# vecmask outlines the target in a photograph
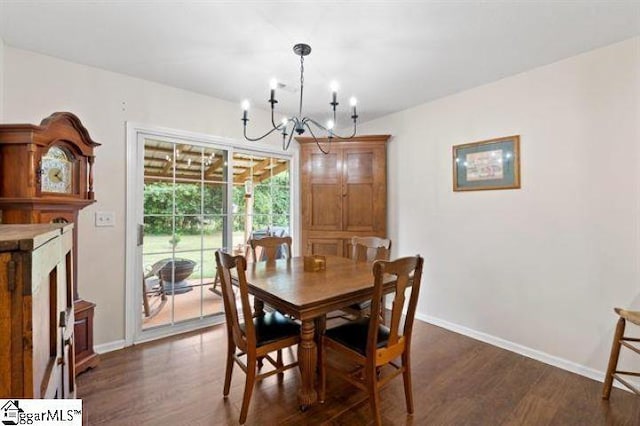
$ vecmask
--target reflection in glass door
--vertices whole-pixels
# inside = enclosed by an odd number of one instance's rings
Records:
[[[144,157],[143,184],[144,188],[142,193],[144,233],[141,250],[142,274],[142,295],[141,330],[146,331],[223,316],[223,303],[216,280],[215,250],[222,248],[236,254],[248,255],[247,242],[249,238],[264,235],[291,235],[290,216],[291,206],[290,159],[256,153],[215,147],[205,143],[189,142],[148,135],[141,138]]]

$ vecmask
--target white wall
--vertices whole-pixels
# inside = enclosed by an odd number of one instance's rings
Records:
[[[390,133],[394,136],[389,145],[389,233],[394,242],[394,255],[422,254],[425,258],[424,284],[418,311],[423,318],[497,342],[524,346],[524,352],[560,358],[557,363],[575,363],[574,370],[594,376],[605,368],[616,318],[612,311],[613,306],[640,308],[639,232],[640,219],[640,38],[635,38],[372,121],[361,126],[361,133]],[[457,193],[452,192],[452,145],[515,134],[521,135],[522,189]]]
[[[95,322],[94,340],[96,345],[123,340],[125,336],[125,173],[126,167],[125,122],[129,121],[231,138],[242,139],[239,103],[232,103],[115,73],[105,71],[6,46],[4,63],[5,79],[4,121],[37,123],[55,111],[71,111],[79,117],[94,140],[103,144],[96,150],[95,183],[96,203],[81,211],[79,221],[79,242],[78,279],[80,296],[97,304]],[[115,228],[94,228],[94,215],[96,211],[115,211],[116,222]],[[256,128],[267,128],[266,113],[252,110],[251,119]]]

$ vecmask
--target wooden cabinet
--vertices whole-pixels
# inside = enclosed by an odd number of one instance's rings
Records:
[[[73,263],[73,224],[51,224],[47,225],[0,225],[0,349],[0,398],[75,398],[76,393],[75,384],[74,342]]]
[[[57,112],[41,121],[40,125],[26,124],[0,124],[0,198],[1,222],[5,224],[70,223],[77,223],[79,211],[94,202],[93,179],[94,149],[100,145],[91,139],[87,130],[74,114],[67,112]],[[71,295],[75,301],[76,325],[75,335],[80,345],[76,346],[76,373],[98,365],[99,359],[93,348],[93,319],[95,304],[81,299],[75,283]],[[73,231],[73,275],[77,277],[77,226]]]
[[[340,141],[332,141],[329,146],[326,139],[319,140],[325,150],[330,146],[328,154],[323,154],[317,147],[313,138],[296,138],[300,145],[300,176],[302,227],[302,248],[304,254],[322,254],[344,256],[348,253],[351,236],[373,236],[386,237],[386,144],[390,135],[371,135]]]

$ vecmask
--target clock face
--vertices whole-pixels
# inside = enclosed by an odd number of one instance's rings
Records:
[[[44,192],[54,193],[71,194],[73,189],[72,162],[66,151],[59,147],[54,146],[50,148],[46,154],[42,157],[41,178],[41,191]]]

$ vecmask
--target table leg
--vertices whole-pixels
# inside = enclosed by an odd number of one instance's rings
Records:
[[[254,317],[264,316],[264,302],[255,297],[254,298]]]
[[[315,330],[314,319],[302,321],[301,334],[301,341],[298,347],[298,360],[301,376],[301,388],[298,393],[298,398],[301,410],[304,411],[311,405],[317,401],[317,393],[315,387],[315,375],[317,360],[317,347],[315,341]]]

